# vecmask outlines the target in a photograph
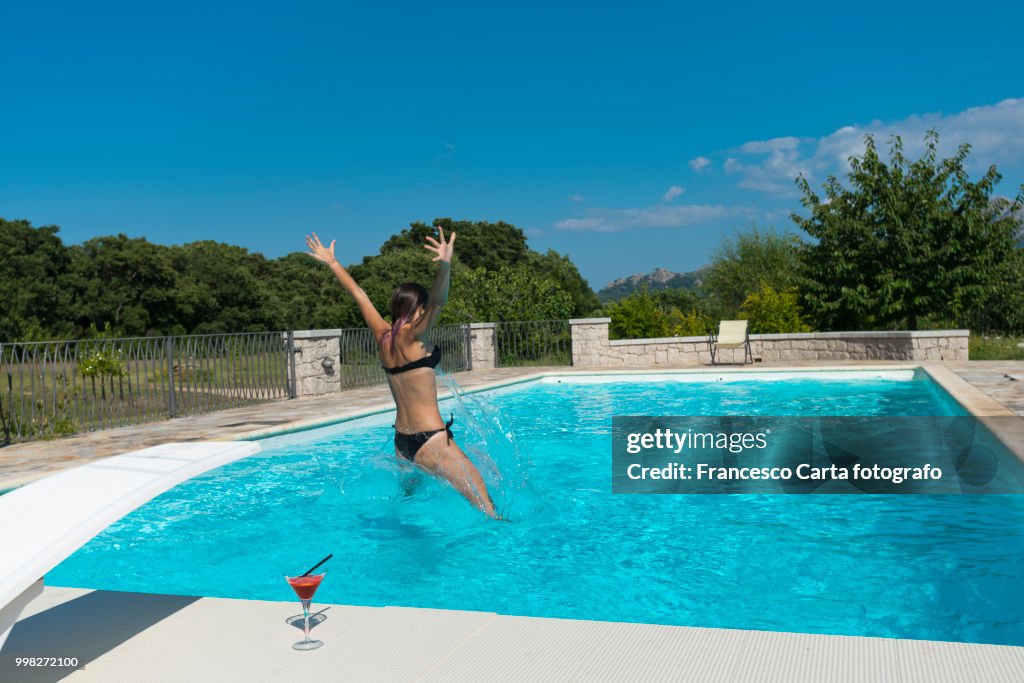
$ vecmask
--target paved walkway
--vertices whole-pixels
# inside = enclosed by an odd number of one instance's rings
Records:
[[[380,608],[313,604],[324,619],[312,632],[326,644],[316,651],[298,652],[290,647],[302,634],[286,620],[300,610],[297,601],[273,602],[47,588],[13,629],[7,645],[0,655],[0,680],[21,683],[61,680],[109,683],[136,681],[320,681],[474,683],[587,681],[591,682],[818,683],[1019,683],[1024,680],[1024,648],[1005,646],[519,617],[489,613],[390,607]],[[16,656],[78,657],[79,669],[15,668]]]
[[[285,429],[317,426],[351,416],[393,409],[387,385],[345,391],[329,396],[279,401],[201,415],[88,433],[61,439],[16,444],[0,449],[0,492],[86,461],[173,441],[228,440],[252,437]],[[1024,416],[1024,361],[974,361],[940,364],[1018,415]],[[759,364],[752,366],[660,366],[646,370],[750,371],[838,367],[851,369],[865,367],[914,367],[922,363],[849,361],[845,362],[796,362]],[[592,372],[596,369],[558,366],[553,367],[505,368],[454,374],[453,378],[466,390],[473,390],[496,384],[523,379],[544,372]],[[645,371],[631,368],[599,368],[600,371]],[[1008,376],[1022,377],[1020,381],[1010,380]],[[441,394],[447,389],[439,384]]]
[[[1024,361],[970,361],[946,364],[966,381],[977,387],[1020,416],[1024,416]]]

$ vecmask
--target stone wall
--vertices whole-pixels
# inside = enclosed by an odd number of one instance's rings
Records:
[[[339,340],[340,330],[311,330],[294,332],[295,376],[296,397],[325,395],[339,391],[341,386],[339,370],[340,366],[340,349]]]
[[[495,337],[496,323],[470,323],[469,327],[471,362],[470,369],[475,370],[494,369],[497,365],[497,347]]]
[[[753,358],[766,362],[864,360],[935,361],[968,360],[968,331],[964,330],[909,332],[844,332],[788,334],[750,335]],[[610,318],[570,319],[572,343],[572,365],[582,367],[649,367],[711,363],[706,337],[682,337],[613,341],[608,338]],[[294,332],[296,397],[315,396],[333,393],[341,389],[339,346],[340,330],[308,330]],[[468,326],[472,370],[489,370],[498,366],[495,323],[475,323]],[[724,349],[719,352],[720,363],[743,363],[743,349]]]
[[[842,332],[750,335],[753,358],[769,362],[776,361],[898,360],[911,361],[947,361],[968,359],[968,330],[945,330],[944,331]],[[682,337],[630,340],[608,340],[609,317],[571,320],[573,364],[586,367],[646,367],[682,364],[709,364],[711,360],[706,337]],[[719,353],[719,363],[743,363],[743,350],[722,349]]]

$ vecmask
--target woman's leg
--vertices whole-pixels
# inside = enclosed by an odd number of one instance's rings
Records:
[[[477,468],[461,450],[454,441],[449,441],[445,433],[441,432],[430,438],[415,455],[415,463],[436,476],[444,477],[461,495],[491,517],[496,517],[494,505],[489,495],[485,484]]]

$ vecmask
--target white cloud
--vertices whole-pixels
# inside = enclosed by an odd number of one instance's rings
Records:
[[[646,228],[681,228],[730,217],[753,217],[757,212],[753,208],[740,206],[708,205],[657,205],[652,207],[619,209],[601,208],[590,209],[584,217],[564,219],[555,223],[555,229],[602,232],[614,232],[631,229]]]
[[[683,187],[678,185],[671,185],[668,189],[664,194],[662,198],[664,202],[670,202],[679,196],[685,191]]]
[[[566,196],[569,201],[577,203],[585,201],[585,197],[583,195],[576,193],[570,195]]]
[[[882,154],[887,153],[890,138],[896,134],[903,139],[905,156],[912,159],[919,157],[924,149],[924,134],[933,127],[940,135],[939,155],[950,156],[961,143],[969,143],[973,146],[968,159],[968,169],[973,172],[985,171],[991,163],[1003,167],[1024,164],[1024,98],[1004,100],[996,104],[971,108],[952,114],[935,113],[909,116],[901,120],[887,123],[876,121],[869,124],[844,126],[822,138],[781,137],[760,141],[750,141],[740,146],[724,163],[726,173],[740,175],[739,186],[772,194],[796,194],[794,179],[801,174],[818,184],[829,174],[841,175],[849,170],[849,157],[863,155],[865,134],[873,134]]]
[[[704,156],[699,156],[687,162],[694,171],[701,172],[712,165],[712,161],[708,158]]]
[[[764,141],[751,141],[746,143],[741,146],[740,151],[749,154],[759,154],[796,149],[800,144],[800,139],[795,137],[780,137]]]

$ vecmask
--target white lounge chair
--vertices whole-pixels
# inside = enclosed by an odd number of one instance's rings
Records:
[[[115,521],[172,487],[202,473],[259,452],[261,447],[256,442],[202,442],[166,444],[99,460],[43,478],[0,496],[0,650],[24,607],[42,592],[44,575]]]
[[[710,333],[707,342],[713,366],[718,363],[718,351],[722,349],[744,349],[744,365],[748,362],[754,363],[750,346],[748,320],[724,320],[720,322],[718,333]]]

